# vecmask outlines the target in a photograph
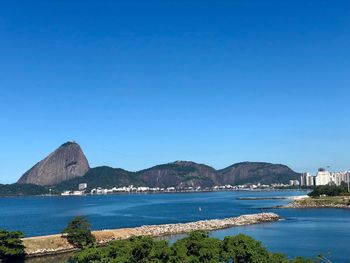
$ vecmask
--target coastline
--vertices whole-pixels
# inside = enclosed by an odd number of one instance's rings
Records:
[[[130,195],[134,194],[141,195],[166,194],[189,193],[197,193],[220,192],[261,192],[296,191],[308,191],[307,189],[303,189],[287,188],[283,189],[277,188],[253,189],[250,189],[223,189],[213,190],[209,189],[205,190],[187,190],[165,191],[160,191],[130,192],[119,192],[103,194],[95,194],[87,193],[80,195],[72,195],[50,194],[42,194],[34,195],[24,194],[2,195],[0,193],[0,198],[11,198],[32,197],[63,197],[61,198],[73,197],[97,196],[122,195]]]
[[[149,236],[156,237],[187,233],[194,231],[201,230],[209,231],[228,228],[238,226],[278,221],[280,218],[276,213],[260,213],[256,214],[251,214],[221,219],[204,220],[186,223],[167,224],[159,225],[148,225],[132,228],[126,228],[105,230],[91,231],[96,238],[97,245],[103,245],[114,240],[120,240],[129,238],[133,236]],[[23,238],[23,244],[24,244],[27,257],[34,257],[45,256],[75,251],[78,250],[68,243],[66,239],[61,236],[61,234],[57,234],[55,235],[41,236],[35,237]]]

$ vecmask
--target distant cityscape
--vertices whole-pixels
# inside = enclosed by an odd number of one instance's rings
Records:
[[[248,190],[271,189],[303,187],[310,188],[315,186],[333,184],[339,186],[342,182],[346,183],[350,182],[350,171],[335,172],[331,172],[323,168],[319,168],[315,177],[310,172],[302,173],[299,180],[290,180],[288,184],[279,183],[267,184],[253,184],[231,185],[230,184],[218,186],[208,187],[157,187],[135,186],[134,185],[119,187],[114,187],[109,189],[100,187],[94,188],[87,192],[88,187],[87,183],[80,183],[77,190],[74,191],[70,190],[62,191],[61,196],[80,195],[90,194],[92,195],[126,193],[157,193],[162,192],[166,193],[177,192],[196,192],[209,191],[232,190]]]
[[[331,172],[324,168],[319,168],[317,173],[315,177],[309,173],[303,173],[300,178],[300,186],[316,186],[333,184],[339,186],[342,182],[347,183],[349,183],[350,173],[349,171],[335,172]]]
[[[211,191],[234,190],[246,190],[267,189],[282,188],[286,188],[290,186],[289,184],[281,184],[279,183],[268,185],[257,183],[259,184],[251,184],[235,185],[233,186],[229,184],[220,186],[206,187],[200,187],[202,186],[194,187],[158,187],[132,186],[134,185],[119,187],[114,187],[109,189],[100,187],[94,188],[88,192],[86,191],[87,187],[87,183],[79,184],[79,190],[73,191],[68,190],[61,193],[62,196],[75,195],[81,195],[90,194],[92,195],[126,193],[156,193],[187,192],[200,192]]]

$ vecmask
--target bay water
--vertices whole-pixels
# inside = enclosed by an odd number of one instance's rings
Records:
[[[235,191],[161,194],[123,194],[117,195],[29,197],[12,197],[0,198],[0,228],[11,230],[20,230],[27,236],[36,236],[60,233],[74,216],[81,215],[87,216],[94,230],[134,227],[144,225],[174,223],[182,223],[208,219],[217,219],[261,212],[275,212],[281,216],[282,220],[276,222],[247,226],[236,227],[212,232],[211,236],[219,238],[240,233],[249,235],[260,241],[271,251],[284,253],[289,257],[301,256],[314,258],[321,253],[334,262],[350,262],[350,209],[278,209],[273,207],[286,204],[291,200],[281,199],[239,200],[243,197],[251,197],[266,198],[305,195],[305,191],[289,191]],[[179,235],[169,239],[174,240],[183,236]]]

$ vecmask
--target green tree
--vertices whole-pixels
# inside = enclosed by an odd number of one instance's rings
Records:
[[[129,262],[135,263],[142,262],[146,262],[153,248],[154,244],[153,239],[149,237],[132,237],[130,240],[132,246],[130,258]]]
[[[81,248],[82,248],[89,245],[93,245],[95,242],[95,238],[92,234],[90,225],[86,217],[82,216],[77,216],[70,221],[67,226],[64,230],[62,234],[63,234],[63,237],[67,239],[69,243],[76,247]]]
[[[179,240],[174,243],[171,249],[170,262],[209,262],[224,262],[221,254],[222,248],[222,242],[217,239],[209,237],[208,232],[204,231],[196,231],[191,233],[190,233],[188,237]]]
[[[284,255],[280,253],[270,253],[269,256],[269,262],[272,263],[288,263],[290,262],[285,255]]]
[[[22,239],[24,236],[22,232],[16,231],[8,231],[0,229],[0,263],[1,261],[8,262],[12,262],[13,260],[23,258],[25,254],[24,247],[21,237]]]
[[[270,263],[270,256],[268,252],[261,244],[261,243],[248,236],[241,234],[233,237],[229,236],[224,238],[223,243],[223,253],[225,256],[226,261],[231,261],[234,263]]]

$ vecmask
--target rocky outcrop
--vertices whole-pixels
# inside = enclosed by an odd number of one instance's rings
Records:
[[[89,164],[81,148],[77,143],[73,142],[67,142],[61,146],[52,153],[32,167],[32,168],[22,175],[22,176],[18,181],[18,183],[23,184],[32,184],[44,186],[48,186],[55,185],[61,182],[78,177],[83,176],[89,169]]]

